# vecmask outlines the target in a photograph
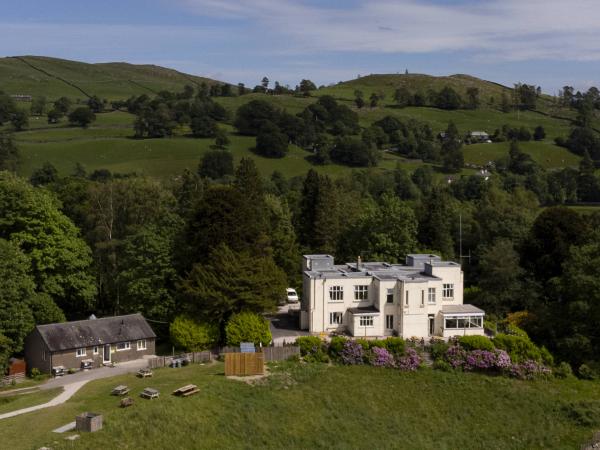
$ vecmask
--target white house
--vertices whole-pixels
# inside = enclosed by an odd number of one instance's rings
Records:
[[[378,337],[396,335],[406,338],[414,337],[423,338],[437,336],[446,338],[457,335],[484,335],[483,324],[484,311],[469,304],[463,304],[463,273],[459,264],[449,261],[442,261],[439,256],[428,254],[414,254],[406,256],[406,264],[392,264],[381,262],[360,262],[335,265],[331,255],[304,255],[303,260],[303,292],[300,317],[301,328],[314,333],[346,332],[357,337]]]

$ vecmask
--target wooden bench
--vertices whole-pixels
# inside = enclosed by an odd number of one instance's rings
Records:
[[[182,387],[173,391],[173,395],[185,397],[193,395],[201,391],[196,387],[196,385],[191,384]]]
[[[121,396],[125,395],[130,392],[130,390],[127,386],[123,385],[119,385],[112,390],[111,394],[114,395]]]
[[[125,408],[133,405],[134,401],[132,398],[128,397],[121,399],[120,403],[120,407]]]
[[[139,369],[137,373],[137,376],[141,378],[152,377],[153,375],[152,370],[147,368],[143,369]]]
[[[149,399],[159,398],[159,391],[155,389],[151,388],[145,388],[140,395],[141,397]]]

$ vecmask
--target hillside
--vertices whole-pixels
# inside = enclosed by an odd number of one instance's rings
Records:
[[[0,89],[9,94],[44,95],[50,100],[64,96],[83,99],[89,96],[95,95],[109,100],[126,98],[132,95],[148,94],[152,95],[161,90],[180,91],[186,84],[197,85],[203,82],[211,84],[217,81],[179,72],[175,70],[151,65],[136,65],[123,62],[103,63],[93,64],[47,57],[34,56],[0,57]]]
[[[525,127],[531,131],[540,124],[546,130],[546,138],[541,141],[521,142],[521,148],[546,169],[578,166],[579,157],[554,144],[554,138],[568,135],[576,112],[558,105],[551,97],[543,95],[538,99],[537,110],[502,112],[499,105],[503,93],[512,96],[512,88],[466,75],[436,76],[417,74],[390,74],[386,75],[369,75],[312,91],[310,98],[287,95],[268,95],[257,93],[240,96],[214,98],[234,116],[238,107],[254,99],[265,100],[292,114],[297,114],[321,96],[330,95],[358,113],[361,126],[366,127],[388,115],[402,120],[413,119],[429,124],[435,133],[445,130],[450,121],[454,122],[462,134],[476,129],[491,133],[505,125],[516,128]],[[20,172],[26,176],[47,161],[56,166],[62,174],[70,173],[77,162],[84,164],[90,171],[101,168],[119,172],[134,171],[164,178],[176,177],[184,168],[195,168],[202,154],[210,149],[212,139],[190,139],[188,129],[180,129],[172,139],[132,139],[134,116],[122,111],[108,111],[98,115],[98,119],[89,129],[71,128],[66,123],[48,124],[44,117],[31,117],[28,130],[14,134],[24,158]],[[44,57],[27,56],[0,58],[0,89],[12,94],[44,95],[50,100],[62,96],[83,100],[86,94],[94,94],[107,99],[125,99],[132,95],[147,94],[151,96],[160,90],[180,91],[186,84],[215,83],[215,81],[156,66],[121,63],[91,64]],[[405,86],[412,93],[434,91],[450,86],[463,96],[471,86],[479,89],[481,105],[478,109],[445,110],[432,107],[396,107],[393,98],[395,89]],[[250,151],[255,139],[236,135],[234,127],[227,127],[235,160],[248,156],[253,158],[264,175],[270,175],[275,169],[287,176],[303,175],[312,166],[309,153],[293,145],[284,159],[263,158]],[[465,162],[470,165],[481,165],[507,155],[509,143],[503,143],[469,145],[464,148]],[[384,152],[379,170],[391,169],[398,163],[410,171],[423,164],[420,160],[409,160]],[[355,108],[354,99],[356,89],[362,91],[366,100],[374,92],[385,95],[377,107]],[[315,168],[321,172],[336,175],[348,172],[351,168],[332,164]],[[474,170],[465,168],[464,173],[470,173]],[[26,109],[29,103],[20,103]]]
[[[270,365],[271,377],[253,383],[230,380],[223,376],[223,365],[219,363],[204,366],[194,365],[178,369],[157,369],[151,382],[128,375],[91,382],[63,405],[1,421],[0,428],[3,438],[15,450],[41,447],[90,449],[107,448],[315,448],[478,449],[482,448],[509,449],[575,448],[591,438],[596,429],[599,394],[597,382],[573,380],[524,381],[467,373],[448,373],[424,369],[414,373],[402,373],[389,369],[356,366],[340,367],[311,364],[283,363]],[[70,422],[84,410],[104,414],[104,429],[95,433],[81,433],[75,444],[50,431]],[[118,384],[126,384],[135,394],[133,407],[118,408],[119,400],[108,393]],[[172,390],[193,382],[200,388],[200,394],[188,398],[180,398],[169,395]],[[158,400],[143,400],[136,395],[148,385],[158,389],[161,394]]]

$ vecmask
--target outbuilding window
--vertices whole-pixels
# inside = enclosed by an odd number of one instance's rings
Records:
[[[93,353],[94,355],[98,355],[99,352],[98,347],[99,346],[94,346],[93,349]]]
[[[130,342],[121,342],[116,344],[116,350],[119,351],[129,350],[130,348]]]
[[[84,348],[80,348],[76,350],[76,357],[82,357],[86,356],[86,349]]]
[[[137,349],[138,351],[145,350],[147,349],[146,342],[146,340],[144,339],[142,340],[138,340],[137,343]]]

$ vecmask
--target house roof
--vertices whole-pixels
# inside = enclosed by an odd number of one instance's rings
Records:
[[[369,306],[365,307],[361,307],[349,308],[348,310],[351,314],[356,315],[377,315],[381,312],[378,310],[373,306]]]
[[[442,305],[442,315],[483,315],[484,311],[470,304],[462,304],[458,305]]]
[[[132,314],[130,315],[108,317],[97,319],[42,325],[38,325],[36,328],[51,352],[129,341],[151,338],[157,337],[145,319],[141,314]]]

